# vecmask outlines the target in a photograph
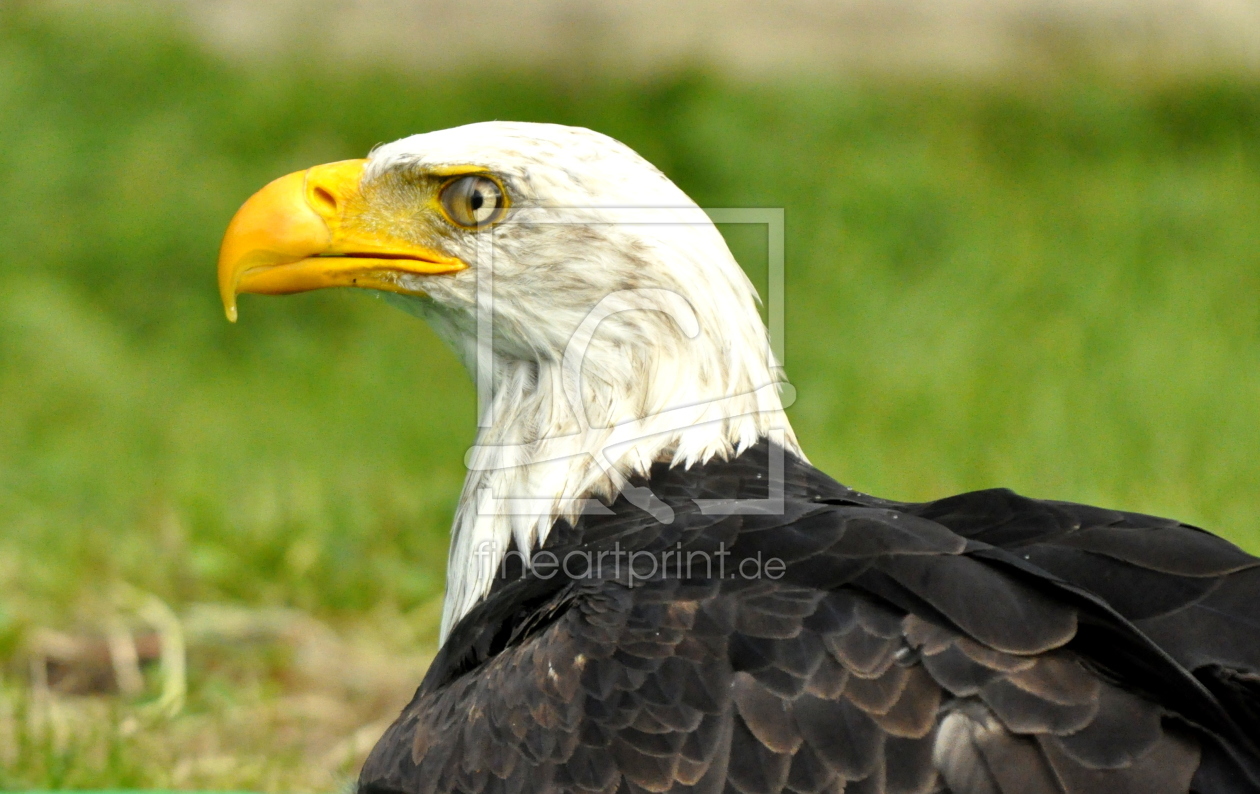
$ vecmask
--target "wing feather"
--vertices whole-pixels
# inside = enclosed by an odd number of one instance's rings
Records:
[[[794,485],[782,515],[706,516],[686,500],[766,488],[748,457],[685,472],[663,469],[653,490],[675,511],[675,523],[663,529],[619,500],[612,519],[590,518],[555,535],[577,548],[615,541],[624,548],[729,549],[728,572],[745,555],[781,553],[787,569],[781,579],[668,578],[632,583],[616,579],[506,583],[457,626],[416,695],[370,756],[359,782],[363,793],[520,794],[527,792],[742,794],[1123,794],[1260,793],[1260,760],[1252,739],[1260,729],[1260,561],[1205,533],[1168,520],[984,491],[922,505],[901,505],[858,495],[791,460],[786,480]]]

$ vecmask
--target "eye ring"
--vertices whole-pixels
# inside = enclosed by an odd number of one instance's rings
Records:
[[[454,178],[443,186],[440,193],[440,204],[449,220],[460,227],[475,229],[486,227],[500,220],[506,212],[508,203],[506,193],[498,181],[488,176],[479,174],[470,174]]]

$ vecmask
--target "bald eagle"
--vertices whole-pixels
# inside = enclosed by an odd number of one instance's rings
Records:
[[[319,166],[280,178],[249,199],[232,219],[221,248],[218,284],[231,320],[239,293],[288,293],[343,285],[375,290],[428,321],[468,366],[480,386],[479,428],[452,531],[440,650],[414,697],[369,755],[357,784],[363,794],[579,792],[1081,794],[1260,792],[1260,560],[1205,531],[1166,519],[986,490],[924,503],[890,501],[855,492],[810,466],[784,413],[782,371],[770,353],[755,292],[709,219],[663,174],[621,143],[587,129],[497,121],[418,135],[376,148],[369,158]]]

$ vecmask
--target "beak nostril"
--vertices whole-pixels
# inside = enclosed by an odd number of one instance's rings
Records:
[[[338,206],[336,198],[331,192],[324,188],[319,186],[315,186],[312,192],[312,199],[316,209],[322,213],[331,214],[336,214]]]

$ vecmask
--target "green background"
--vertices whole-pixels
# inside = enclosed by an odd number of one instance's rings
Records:
[[[416,132],[492,118],[559,122],[597,128],[638,149],[705,207],[784,207],[786,220],[786,366],[800,397],[789,413],[812,461],[848,485],[895,499],[927,499],[1002,484],[1024,493],[1175,516],[1210,528],[1257,552],[1260,542],[1260,83],[1232,75],[1149,80],[1081,69],[1024,80],[862,79],[741,83],[698,69],[636,81],[495,70],[457,76],[351,67],[293,55],[251,64],[208,56],[155,21],[55,20],[0,6],[0,514],[0,659],[17,660],[35,628],[81,626],[109,583],[122,580],[159,596],[177,611],[199,601],[300,609],[345,632],[387,613],[417,647],[431,645],[463,452],[473,433],[474,392],[460,366],[422,324],[361,292],[331,291],[278,299],[243,297],[239,325],[225,323],[213,280],[218,240],[235,207],[270,178],[317,163],[364,155],[373,145]],[[92,736],[71,748],[26,744],[0,730],[0,785],[165,785],[168,778],[125,738]],[[736,254],[764,282],[764,233],[729,228]],[[226,776],[203,782],[283,789],[291,778]],[[193,673],[190,710],[213,715],[205,680]],[[4,684],[21,705],[22,666],[13,660]]]

